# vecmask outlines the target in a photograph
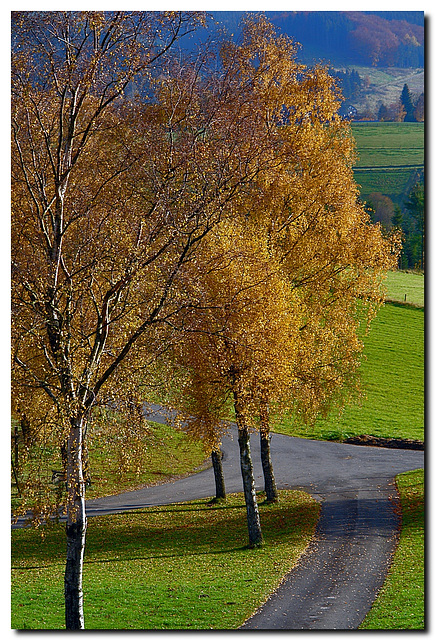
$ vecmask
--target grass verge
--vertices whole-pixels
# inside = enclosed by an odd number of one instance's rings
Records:
[[[400,539],[389,574],[372,608],[359,629],[396,629],[409,630],[424,629],[424,470],[416,470],[398,476],[397,481],[402,509],[402,523]]]
[[[321,506],[304,492],[282,491],[278,504],[261,503],[264,496],[259,495],[259,507],[265,544],[261,548],[253,550],[247,548],[246,513],[242,494],[229,495],[224,504],[212,505],[205,500],[89,519],[84,577],[86,629],[235,629],[243,623],[279,584],[283,576],[294,566],[313,534]],[[42,531],[26,529],[12,531],[12,629],[60,629],[64,627],[63,607],[64,531],[60,525],[51,525]]]

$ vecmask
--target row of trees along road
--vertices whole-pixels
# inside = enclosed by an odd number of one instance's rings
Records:
[[[183,57],[176,43],[205,19],[203,14],[171,12],[15,12],[12,19],[12,414],[37,448],[62,448],[66,483],[66,520],[65,616],[67,629],[84,628],[82,576],[86,531],[85,492],[86,435],[94,412],[111,406],[117,409],[142,406],[155,366],[177,372],[180,410],[195,409],[194,428],[214,452],[219,451],[222,415],[231,397],[237,420],[251,546],[262,542],[249,449],[249,432],[259,415],[266,447],[271,417],[283,409],[308,418],[340,397],[346,385],[355,375],[362,346],[359,329],[364,318],[370,320],[382,298],[381,274],[395,263],[399,241],[395,236],[385,237],[360,206],[352,174],[353,144],[348,125],[337,116],[340,101],[332,79],[322,67],[308,69],[295,62],[295,47],[289,38],[276,35],[264,17],[247,18],[238,44],[227,38]],[[22,510],[31,507],[38,522],[51,515],[45,480],[31,476],[21,478]]]

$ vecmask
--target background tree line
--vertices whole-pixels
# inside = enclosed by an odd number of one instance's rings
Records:
[[[302,45],[298,55],[302,61],[311,64],[322,61],[337,65],[349,65],[389,67],[424,67],[424,12],[419,11],[270,11],[265,13],[273,24]],[[235,12],[213,12],[215,19],[226,25],[236,35],[240,32],[237,24],[242,14]]]
[[[405,201],[403,206],[395,205],[389,197],[381,193],[372,193],[365,204],[366,209],[374,222],[380,223],[387,232],[396,227],[402,232],[402,248],[399,260],[399,269],[419,269],[424,270],[425,236],[425,191],[423,179],[418,178]]]
[[[377,115],[378,121],[393,122],[424,122],[424,92],[417,96],[412,95],[406,82],[397,101],[389,105],[381,104]]]

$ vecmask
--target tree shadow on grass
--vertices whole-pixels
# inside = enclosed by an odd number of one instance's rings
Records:
[[[121,517],[121,524],[113,528],[109,537],[107,528],[98,532],[93,531],[88,544],[89,555],[98,553],[104,547],[104,553],[110,555],[110,551],[119,551],[119,541],[122,537],[124,551],[128,552],[128,547],[137,551],[139,546],[146,547],[152,556],[166,557],[168,549],[177,550],[169,556],[197,555],[211,553],[226,553],[236,550],[250,551],[247,545],[247,530],[245,505],[215,505],[211,508],[199,504],[196,509],[185,508],[163,512],[172,519],[164,525],[156,522],[147,526],[146,517],[156,515],[159,519],[163,511],[153,509],[142,514],[144,521],[133,524],[129,519],[123,526]],[[279,503],[275,505],[260,505],[260,515],[263,534],[267,545],[275,545],[287,542],[289,538],[302,528],[307,520],[315,522],[318,511],[318,504],[291,506]],[[191,520],[185,513],[195,514]],[[178,513],[184,517],[177,518]]]
[[[189,556],[224,554],[236,552],[251,554],[253,550],[249,549],[245,506],[243,502],[239,504],[221,503],[209,506],[207,501],[199,501],[178,507],[165,507],[140,510],[89,519],[85,559],[85,564],[125,562],[136,560],[173,559]],[[275,504],[260,504],[260,516],[266,547],[287,543],[293,535],[297,541],[306,521],[315,522],[318,512],[318,504],[291,504],[284,501]],[[27,558],[36,558],[41,554],[41,567],[61,563],[64,558],[59,556],[59,548],[63,548],[63,531],[61,527],[48,527],[45,543],[41,545],[39,539],[25,541],[16,557],[23,561]],[[26,567],[13,566],[20,570]],[[52,555],[56,548],[56,559]],[[32,563],[32,568],[39,568]]]

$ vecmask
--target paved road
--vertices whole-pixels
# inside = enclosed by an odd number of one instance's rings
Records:
[[[364,618],[385,578],[398,536],[397,496],[393,479],[398,473],[424,467],[424,455],[422,451],[398,450],[306,440],[274,434],[270,443],[276,480],[279,488],[303,489],[322,502],[322,511],[315,538],[296,567],[287,577],[276,593],[243,625],[242,629],[356,629]],[[212,468],[175,482],[86,502],[89,516],[214,496],[214,480]],[[227,492],[242,491],[236,431],[232,430],[223,441],[223,466]],[[257,490],[263,489],[259,441],[254,435],[251,445]],[[155,413],[152,420],[163,420]]]

